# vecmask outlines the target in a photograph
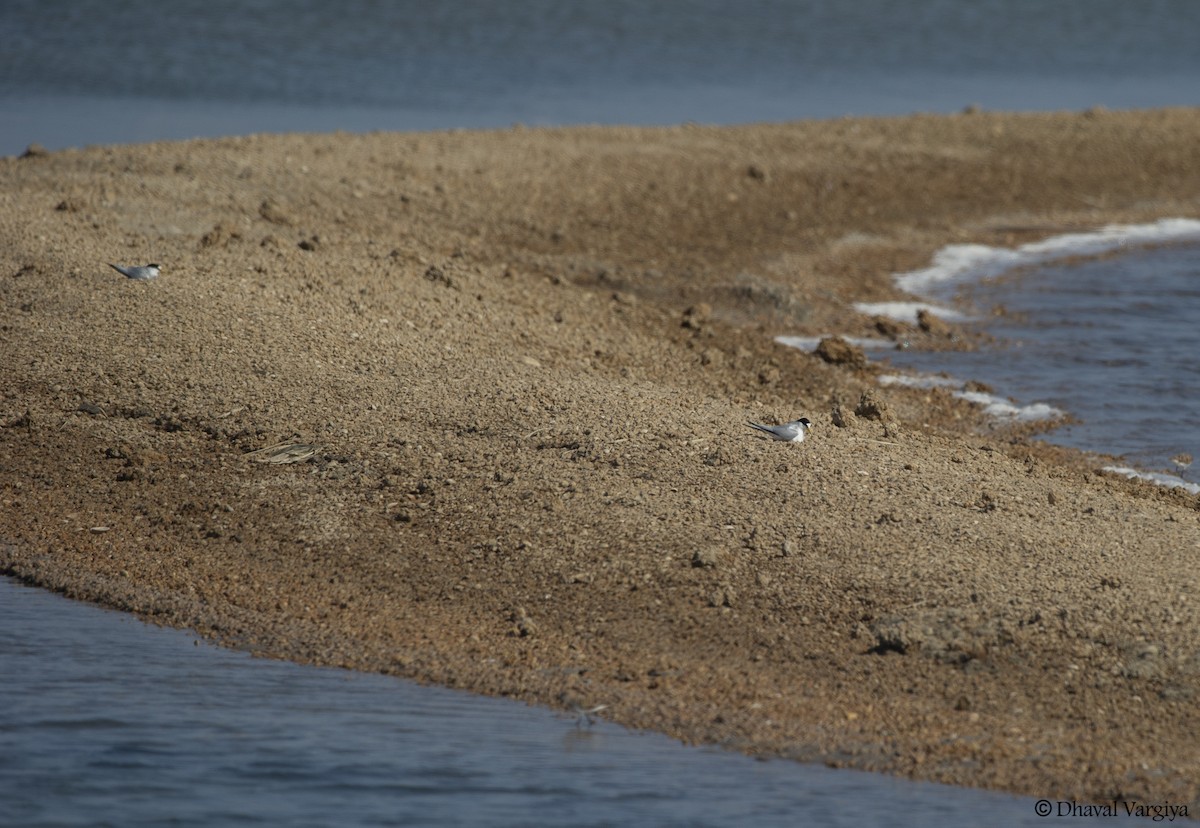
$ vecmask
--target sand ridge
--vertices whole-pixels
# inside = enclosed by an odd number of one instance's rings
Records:
[[[775,334],[877,331],[849,302],[899,298],[889,274],[921,266],[946,242],[1017,243],[1073,228],[1196,214],[1200,203],[1200,111],[842,119],[729,128],[585,128],[424,134],[286,135],[98,148],[0,160],[0,378],[0,568],[23,579],[272,656],[395,674],[548,704],[605,704],[612,719],[699,742],[1057,798],[1196,803],[1195,696],[1200,680],[1194,557],[1200,552],[1198,499],[1095,473],[1084,460],[982,421],[971,407],[941,391],[877,387],[869,366],[831,363],[772,343]],[[744,422],[812,419],[804,444],[770,442]],[[289,442],[313,447],[302,463],[266,463],[251,452]],[[106,262],[164,264],[159,280],[137,284],[112,273]],[[946,331],[901,333],[929,344]]]

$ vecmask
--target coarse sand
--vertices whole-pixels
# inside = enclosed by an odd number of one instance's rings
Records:
[[[694,742],[1054,798],[1198,804],[1200,717],[1200,498],[1096,472],[1094,461],[985,421],[946,391],[882,387],[853,349],[825,347],[825,359],[774,344],[776,334],[887,333],[927,346],[970,344],[951,327],[905,328],[858,316],[850,302],[901,299],[890,274],[922,266],[947,242],[1015,244],[1075,229],[1200,214],[1200,110],[1096,112],[1030,115],[980,113],[727,127],[522,129],[428,134],[278,135],[33,153],[0,161],[0,572],[268,656],[396,675],[556,706],[605,704],[612,720]],[[815,424],[802,445],[769,441],[745,425],[805,417]],[[157,281],[133,282],[106,263],[163,265]]]

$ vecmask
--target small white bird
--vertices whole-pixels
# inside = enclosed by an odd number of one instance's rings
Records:
[[[607,705],[602,704],[586,709],[574,704],[572,711],[576,716],[576,727],[580,728],[585,725],[590,728],[595,722],[594,715],[606,709]]]
[[[128,266],[109,263],[110,266],[130,279],[143,281],[153,279],[159,276],[160,268],[159,264],[153,263],[142,266]]]
[[[576,718],[577,728],[585,725],[589,727],[595,722],[594,715],[609,708],[604,704],[587,707],[585,702],[575,691],[567,690],[560,693],[558,698],[570,711]]]
[[[803,417],[793,421],[773,426],[751,422],[747,425],[766,433],[774,440],[796,442],[802,442],[812,424],[808,419]]]

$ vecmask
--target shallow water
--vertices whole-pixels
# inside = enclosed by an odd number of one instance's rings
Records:
[[[211,646],[185,632],[148,626],[126,615],[71,601],[0,577],[0,821],[4,826],[216,826],[537,825],[790,826],[806,823],[835,826],[955,824],[960,826],[1069,824],[1036,817],[1033,799],[781,761],[757,761],[737,754],[684,746],[658,734],[633,732],[603,721],[587,729],[544,709],[378,676],[264,660]]]
[[[574,123],[723,123],[956,111],[970,104],[1003,111],[1200,105],[1200,55],[1192,37],[1200,27],[1200,4],[1184,0],[1131,3],[1126,0],[862,0],[851,4],[816,0],[601,0],[575,4],[546,0],[457,0],[453,3],[298,0],[263,0],[250,4],[227,0],[7,0],[0,4],[0,112],[0,154],[16,154],[32,141],[55,148],[269,131],[398,130]]]
[[[914,351],[887,351],[885,359],[895,365],[923,372],[946,372],[956,378],[980,380],[992,386],[998,395],[1013,397],[1020,405],[1045,404],[1068,413],[1076,420],[1047,433],[1047,441],[1084,450],[1119,455],[1127,464],[1141,469],[1168,471],[1195,485],[1193,470],[1171,460],[1200,456],[1200,432],[1195,413],[1200,407],[1200,268],[1200,244],[1193,243],[1130,251],[1117,256],[1071,264],[1051,263],[929,293],[940,300],[950,291],[980,320],[970,325],[997,338],[996,346],[972,352],[926,353]]]

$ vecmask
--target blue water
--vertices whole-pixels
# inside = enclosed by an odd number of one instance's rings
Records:
[[[1045,435],[1048,441],[1084,450],[1119,455],[1128,465],[1145,470],[1169,472],[1193,483],[1200,466],[1182,468],[1171,460],[1182,456],[1200,457],[1200,359],[1200,245],[1171,245],[1080,263],[1046,265],[971,284],[956,298],[982,317],[973,326],[997,338],[995,346],[972,352],[926,353],[912,351],[890,352],[888,361],[921,372],[945,371],[958,378],[981,380],[1023,404],[1046,402],[1069,413],[1076,421],[1061,426]],[[996,308],[1006,309],[1002,316],[991,313]]]
[[[658,734],[638,733],[602,721],[589,728],[541,709],[385,677],[261,660],[209,645],[184,632],[147,626],[129,616],[74,602],[0,577],[0,810],[0,825],[45,828],[64,826],[385,826],[389,825],[490,826],[795,826],[922,826],[933,822],[965,826],[1069,824],[1036,817],[1034,799],[780,761],[762,761],[709,749],[688,748]]]
[[[0,154],[14,154],[33,141],[51,147],[270,131],[316,131],[507,126],[513,124],[735,122],[958,110],[969,104],[1004,110],[1118,108],[1200,104],[1199,4],[1186,0],[859,0],[850,4],[817,0],[456,0],[444,3],[307,0],[6,0],[0,4]]]

